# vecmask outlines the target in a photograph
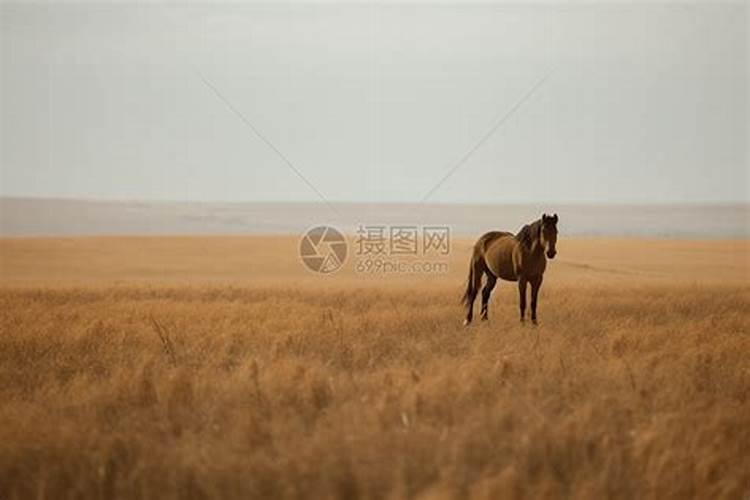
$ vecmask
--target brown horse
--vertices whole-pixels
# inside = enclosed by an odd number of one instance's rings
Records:
[[[552,259],[556,256],[557,226],[558,218],[557,214],[550,216],[543,214],[541,219],[526,225],[515,236],[508,232],[492,231],[481,236],[474,246],[473,253],[470,264],[467,288],[463,298],[467,311],[464,325],[470,324],[473,318],[473,305],[482,282],[482,275],[486,274],[486,281],[482,291],[481,320],[487,320],[489,298],[498,278],[509,281],[518,281],[520,304],[520,318],[523,322],[525,318],[527,284],[531,284],[531,317],[533,324],[537,323],[537,299],[546,266],[546,258]]]

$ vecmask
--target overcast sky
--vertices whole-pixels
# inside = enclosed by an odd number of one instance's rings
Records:
[[[433,202],[746,202],[750,196],[748,107],[749,21],[747,4],[677,4],[619,3],[612,5],[402,4],[393,2],[373,4],[199,5],[79,4],[3,4],[0,8],[0,194],[6,196],[46,196],[128,200],[285,201],[418,201],[428,195]]]

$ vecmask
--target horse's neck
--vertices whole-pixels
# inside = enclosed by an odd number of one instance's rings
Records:
[[[545,258],[544,252],[544,248],[539,238],[532,241],[530,248],[527,247],[526,250],[529,256],[534,258],[543,259]]]

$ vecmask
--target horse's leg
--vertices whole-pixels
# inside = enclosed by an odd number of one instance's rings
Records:
[[[520,319],[523,322],[525,319],[526,302],[526,298],[527,280],[521,276],[518,280],[519,297]]]
[[[497,278],[487,270],[486,274],[487,278],[484,288],[482,290],[481,318],[481,320],[488,320],[488,304],[491,293],[496,284]]]
[[[541,275],[531,280],[531,318],[533,323],[536,324],[537,322],[537,301],[539,290],[541,286],[543,279]]]
[[[473,305],[481,285],[482,277],[484,270],[484,263],[481,258],[472,262],[473,269],[469,279],[471,280],[471,285],[468,292],[466,304],[467,304],[467,314],[463,325],[469,325],[473,319]]]

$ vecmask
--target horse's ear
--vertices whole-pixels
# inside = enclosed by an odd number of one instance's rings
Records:
[[[542,222],[546,222],[547,221],[547,217],[548,217],[545,212],[544,214],[543,212],[542,217]]]
[[[557,214],[555,213],[552,218],[555,224],[557,223],[559,219]]]

